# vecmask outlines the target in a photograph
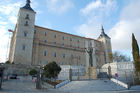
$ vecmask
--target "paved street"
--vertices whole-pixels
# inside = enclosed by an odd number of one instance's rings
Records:
[[[13,80],[9,80],[3,83],[2,90],[1,89],[0,93],[47,93],[45,92],[50,93],[55,93],[53,92],[57,93],[61,93],[63,92],[53,89],[48,89],[50,90],[46,89],[42,89],[42,90],[35,89],[35,85],[33,81],[31,79],[27,78],[23,78],[21,79]]]
[[[22,79],[13,80],[9,80],[3,83],[2,90],[0,90],[0,93],[140,93],[140,91],[127,90],[123,90],[125,89],[121,87],[115,87],[117,86],[112,83],[108,81],[102,81],[98,80],[90,81],[73,81],[66,85],[58,89],[43,89],[39,90],[35,89],[35,85],[33,81],[31,79],[27,78],[20,78]]]

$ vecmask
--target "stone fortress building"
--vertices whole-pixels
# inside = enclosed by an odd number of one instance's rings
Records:
[[[14,63],[16,64],[35,65],[45,65],[52,61],[56,61],[58,64],[63,65],[80,65],[88,67],[89,65],[89,59],[90,59],[89,55],[88,50],[92,49],[92,62],[93,66],[97,67],[101,67],[104,64],[109,62],[110,60],[108,54],[112,52],[111,45],[111,41],[110,37],[106,34],[105,33],[103,27],[102,27],[100,36],[96,39],[88,38],[75,35],[58,31],[51,29],[42,27],[35,25],[35,18],[36,12],[31,8],[30,4],[30,0],[27,0],[25,6],[20,8],[18,15],[17,23],[16,24],[11,41],[9,57],[9,61]]]

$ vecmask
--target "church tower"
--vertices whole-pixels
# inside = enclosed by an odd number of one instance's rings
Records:
[[[113,62],[112,61],[109,57],[110,54],[112,54],[111,42],[111,38],[104,32],[104,29],[102,25],[101,32],[101,33],[99,37],[98,36],[98,40],[102,42],[104,46],[104,50],[105,54],[104,52],[105,56],[105,63]]]
[[[20,8],[18,15],[18,18],[14,33],[11,41],[10,52],[9,59],[10,61],[15,63],[16,64],[20,64],[18,63],[25,64],[31,65],[32,59],[32,50],[33,44],[34,30],[35,16],[36,12],[31,8],[30,3],[31,3],[30,0],[27,0],[25,6]]]

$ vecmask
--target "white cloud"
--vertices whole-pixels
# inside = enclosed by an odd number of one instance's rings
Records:
[[[120,20],[108,31],[107,31],[109,36],[111,37],[112,45],[113,50],[126,51],[127,51],[128,54],[128,50],[130,55],[131,53],[131,37],[132,33],[134,33],[139,44],[140,44],[140,36],[139,38],[140,30],[140,25],[139,27],[140,21],[140,11],[137,9],[140,9],[140,1],[138,0],[134,0],[130,2],[129,1],[128,5],[124,6],[120,13]],[[93,1],[84,8],[80,10],[80,14],[81,13],[87,17],[87,22],[81,25],[76,29],[78,33],[79,33],[86,36],[94,38],[94,37],[98,37],[100,28],[99,28],[102,22],[103,22],[103,18],[106,16],[111,15],[115,10],[112,9],[117,9],[117,3],[115,1],[109,0],[105,3],[101,2],[101,0],[95,0],[97,1]],[[107,12],[109,13],[104,13]]]
[[[137,9],[140,9],[140,1],[138,0],[134,0],[122,10],[120,16],[120,21],[117,23],[116,24],[111,30],[110,28],[109,35],[111,36],[112,40],[113,49],[118,50],[125,50],[129,51],[127,50],[131,51],[131,43],[132,45],[131,41],[132,43],[131,37],[132,33],[134,33],[139,44],[140,44],[140,36],[139,38],[140,30],[140,25],[139,27],[140,21],[140,11]]]
[[[84,8],[80,10],[84,15],[85,13],[85,15],[90,13],[92,11],[98,8],[103,6],[102,2],[100,1],[102,0],[98,0],[94,2],[93,0],[91,3],[90,3]]]
[[[114,13],[117,8],[117,4],[116,1],[112,0],[106,0],[106,2],[102,2],[102,0],[95,0],[97,1],[93,1],[86,5],[84,9],[83,7],[80,11],[80,14],[84,15],[86,18],[87,19],[85,23],[82,24],[76,28],[77,33],[78,33],[87,37],[96,38],[98,38],[99,34],[100,34],[101,26],[103,22],[103,18],[106,16],[110,16],[113,11]]]
[[[5,1],[2,3],[0,3],[0,29],[1,27],[0,36],[1,36],[0,39],[0,44],[1,42],[0,47],[0,52],[1,50],[0,57],[0,62],[4,62],[8,59],[5,58],[8,56],[9,46],[10,41],[9,36],[9,34],[7,30],[11,28],[11,27],[14,28],[17,18],[17,14],[19,9],[20,6],[21,8],[22,2],[20,1],[16,3],[12,3],[9,1]]]
[[[7,45],[9,41],[9,37],[8,34],[6,30],[6,27],[2,26],[0,26],[1,29],[0,34],[1,38],[0,36],[0,44],[1,42],[0,47],[0,52],[1,50],[0,57],[0,62],[5,62],[6,58],[7,54],[8,56],[7,52],[9,48],[8,49]]]
[[[0,62],[5,62],[6,60],[6,56],[9,55],[7,51],[9,51],[9,45],[10,47],[9,42],[10,42],[9,39],[9,34],[12,35],[12,34],[8,32],[8,29],[14,29],[15,25],[17,21],[17,17],[18,13],[20,7],[24,6],[26,2],[24,4],[21,0],[17,2],[15,2],[12,0],[5,0],[2,2],[0,2],[0,30],[1,28],[0,33],[0,37],[1,35],[0,40],[0,44],[1,42],[0,47],[0,52],[1,50],[0,57]],[[38,6],[38,2],[37,2],[34,0],[32,0],[31,6],[34,8],[36,8]],[[38,9],[36,10],[41,12],[40,13],[42,12],[39,10]]]
[[[19,8],[22,4],[22,2],[16,2],[18,3],[10,4],[4,4],[6,5],[0,4],[0,13],[3,14],[4,18],[8,18],[6,19],[5,20],[7,21],[11,23],[15,23],[14,24],[16,23],[17,13]],[[7,20],[7,19],[8,19],[9,20]]]
[[[66,12],[68,10],[74,6],[72,2],[69,0],[46,0],[47,4],[46,7],[47,5],[48,11],[53,12],[59,14]]]
[[[111,11],[116,9],[116,2],[112,0],[106,0],[106,3],[103,3],[102,0],[95,0],[97,1],[93,1],[89,3],[86,7],[80,10],[80,12],[84,15],[89,15],[93,14],[91,15],[103,14],[107,14],[107,16],[110,12]]]

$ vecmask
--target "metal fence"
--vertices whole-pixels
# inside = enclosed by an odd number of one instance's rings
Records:
[[[67,79],[74,80],[85,80],[100,79],[104,79],[115,78],[125,83],[130,85],[134,85],[138,83],[140,81],[140,77],[136,76],[134,70],[132,69],[123,69],[111,68],[110,73],[109,75],[109,69],[107,68],[96,68],[92,67],[90,68],[82,66],[66,66],[62,68],[62,71],[61,71],[59,76],[58,79],[62,79],[67,80]]]

